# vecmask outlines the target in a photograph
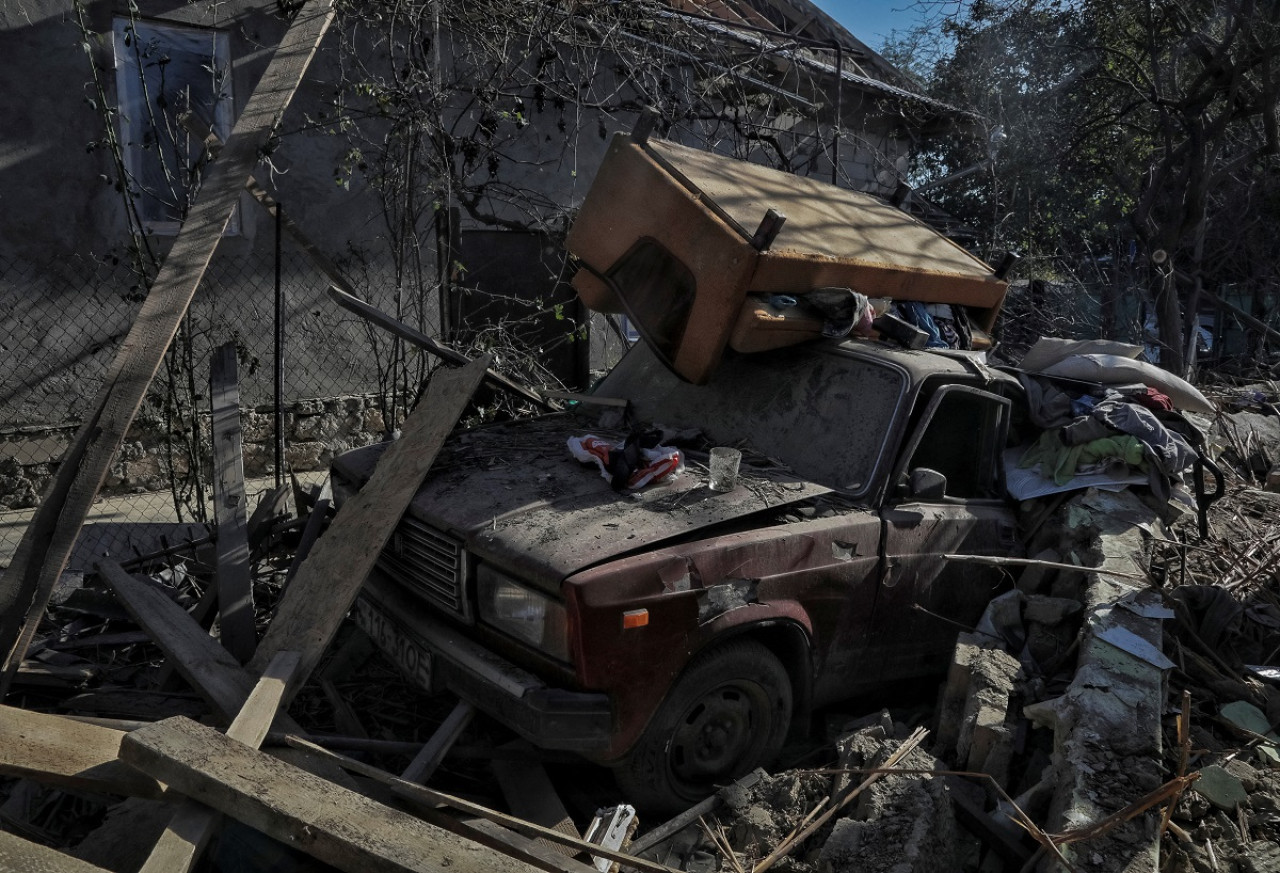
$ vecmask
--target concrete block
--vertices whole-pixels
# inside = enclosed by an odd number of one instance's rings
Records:
[[[1024,609],[1024,620],[1031,622],[1036,622],[1046,625],[1056,625],[1064,622],[1081,611],[1083,605],[1076,599],[1045,596],[1041,595],[1028,595]]]
[[[970,694],[971,664],[982,651],[991,649],[994,644],[987,636],[971,633],[962,633],[958,636],[947,678],[941,689],[938,707],[938,722],[935,732],[935,749],[944,757],[950,757],[955,749],[964,715],[967,700]]]
[[[981,649],[971,658],[969,689],[961,716],[956,743],[956,759],[969,762],[969,769],[980,769],[996,743],[1005,723],[1016,682],[1021,672],[1021,666],[1015,657],[1000,649]]]
[[[1192,789],[1215,806],[1233,814],[1238,804],[1246,802],[1248,797],[1241,780],[1219,765],[1210,765],[1199,770],[1200,778],[1192,785]]]
[[[1141,573],[1145,567],[1149,533],[1161,525],[1155,513],[1132,494],[1101,495],[1089,492],[1071,499],[1063,516],[1074,538],[1087,546],[1077,554],[1089,554],[1097,571],[1087,575],[1084,590],[1084,625],[1081,630],[1079,668],[1063,696],[1023,708],[1034,723],[1054,730],[1053,770],[1056,782],[1046,830],[1063,832],[1097,822],[1118,807],[1138,799],[1148,784],[1158,784],[1160,760],[1165,671],[1157,664],[1101,640],[1097,635],[1117,626],[1158,651],[1162,640],[1161,620],[1114,607],[1118,601],[1142,585],[1106,572]],[[1139,817],[1087,844],[1072,844],[1063,850],[1068,861],[1085,869],[1107,871],[1154,870],[1159,867],[1158,810]]]

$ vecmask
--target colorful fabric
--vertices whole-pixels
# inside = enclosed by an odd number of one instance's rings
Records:
[[[1095,471],[1103,466],[1121,464],[1146,472],[1150,468],[1146,458],[1146,445],[1135,437],[1126,435],[1103,438],[1073,446],[1063,443],[1058,429],[1046,430],[1037,442],[1025,452],[1019,466],[1025,468],[1039,464],[1040,474],[1058,485],[1067,484],[1083,467]]]
[[[571,453],[579,462],[596,464],[602,475],[617,490],[636,490],[680,472],[683,468],[683,460],[679,449],[662,446],[650,448],[636,447],[635,460],[628,458],[627,443],[616,443],[591,434],[581,437],[569,437],[568,446]]]

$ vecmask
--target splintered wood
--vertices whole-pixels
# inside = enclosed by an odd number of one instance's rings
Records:
[[[0,705],[0,774],[12,777],[29,777],[45,783],[76,790],[157,798],[164,789],[153,780],[120,762],[118,756],[124,732],[71,720],[61,716],[39,713]]]
[[[270,626],[249,665],[252,670],[261,671],[280,650],[295,649],[301,654],[301,666],[286,697],[286,704],[312,671],[342,622],[377,559],[488,368],[490,360],[484,356],[457,370],[435,372],[424,398],[404,422],[401,437],[392,444],[379,461],[369,482],[338,512],[326,535],[320,539],[285,591]]]
[[[140,873],[187,873],[217,829],[218,814],[195,800],[189,798],[179,806]],[[289,678],[298,665],[298,655],[292,652],[284,652],[274,659],[228,730],[226,737],[256,749],[264,739],[275,716]]]
[[[185,314],[238,201],[239,194],[271,132],[277,127],[334,16],[333,0],[310,0],[299,10],[243,110],[221,155],[207,168],[200,191],[104,381],[102,389],[70,448],[61,460],[55,480],[25,532],[9,569],[0,580],[0,652],[8,656],[8,668],[0,682],[0,700],[8,689],[105,476]]]
[[[434,873],[529,871],[536,869],[322,779],[179,716],[135,731],[126,736],[120,753],[125,761],[209,806],[325,862],[354,873],[371,870]]]

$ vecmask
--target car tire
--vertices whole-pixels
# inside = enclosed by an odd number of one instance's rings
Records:
[[[649,813],[669,814],[682,811],[728,783],[773,760],[786,740],[792,709],[792,685],[785,669],[777,657],[759,642],[745,640],[722,645],[694,659],[671,689],[630,754],[615,766],[615,776],[627,802]]]

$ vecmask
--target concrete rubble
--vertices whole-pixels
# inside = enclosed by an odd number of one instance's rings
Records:
[[[1195,536],[1193,516],[1172,514],[1131,492],[1089,491],[1024,503],[1030,563],[1010,571],[1008,591],[995,598],[977,626],[960,633],[948,674],[926,705],[872,703],[864,714],[828,715],[825,741],[788,750],[781,769],[742,780],[668,825],[642,819],[634,833],[637,863],[704,873],[774,869],[799,873],[1044,870],[1280,872],[1280,599],[1276,568],[1280,566],[1280,497],[1262,489],[1280,448],[1224,419],[1214,430],[1233,480],[1229,496],[1212,510],[1208,541]],[[70,574],[52,599],[46,631],[17,680],[23,706],[95,716],[123,732],[162,716],[201,716],[201,702],[176,684],[133,685],[163,664],[143,632],[120,626],[128,617],[91,570]],[[399,771],[430,739],[430,725],[447,723],[449,702],[428,702],[347,627],[291,710],[314,735],[362,752],[366,772]],[[7,765],[0,815],[4,830],[90,858],[104,869],[135,869],[142,858],[106,841],[96,827],[138,810],[100,793],[46,785]],[[564,758],[505,748],[501,727],[481,717],[450,739],[449,762],[431,782],[503,804],[492,780],[504,755],[551,774],[542,782],[565,797],[564,828],[577,831],[585,810],[623,801],[601,771],[582,776]],[[205,870],[251,869],[268,856],[277,870],[326,869],[241,825],[229,829]],[[200,599],[201,541],[190,536],[190,550],[165,545],[149,584],[191,610]],[[300,525],[279,517],[275,534],[260,538],[259,594],[290,562]],[[562,855],[522,844],[518,856],[573,869],[588,857],[570,845]],[[386,799],[388,790],[348,776],[343,784]],[[284,755],[281,735],[268,735],[265,747]],[[274,605],[264,597],[259,618],[266,623]]]
[[[1280,645],[1275,564],[1252,558],[1245,605],[1190,584],[1198,580],[1195,556],[1220,555],[1235,548],[1223,543],[1252,515],[1257,521],[1246,531],[1259,548],[1275,538],[1270,494],[1236,482],[1236,490],[1212,516],[1226,530],[1197,548],[1191,518],[1158,511],[1132,492],[1083,491],[1065,502],[1041,525],[1028,550],[1038,561],[1018,575],[1013,590],[994,601],[976,631],[961,633],[930,724],[934,733],[924,749],[912,753],[910,771],[868,788],[867,798],[851,806],[786,860],[788,870],[1280,871],[1280,670],[1259,666],[1234,670],[1195,636],[1198,628],[1226,653],[1238,652],[1260,665],[1273,664]],[[814,798],[841,792],[909,730],[888,711],[868,717],[832,742],[835,770],[786,770],[749,790],[722,791],[723,807],[716,814],[739,855],[738,861],[758,860],[814,807]],[[667,861],[695,870],[714,848],[691,830]],[[1280,440],[1228,455],[1229,475],[1241,476],[1260,451],[1280,459]],[[918,770],[965,771],[962,779],[925,777]],[[1200,622],[1184,603],[1213,600],[1216,612],[1199,602]],[[1000,789],[983,791],[975,786],[987,775]],[[1238,434],[1226,418],[1213,431]]]

